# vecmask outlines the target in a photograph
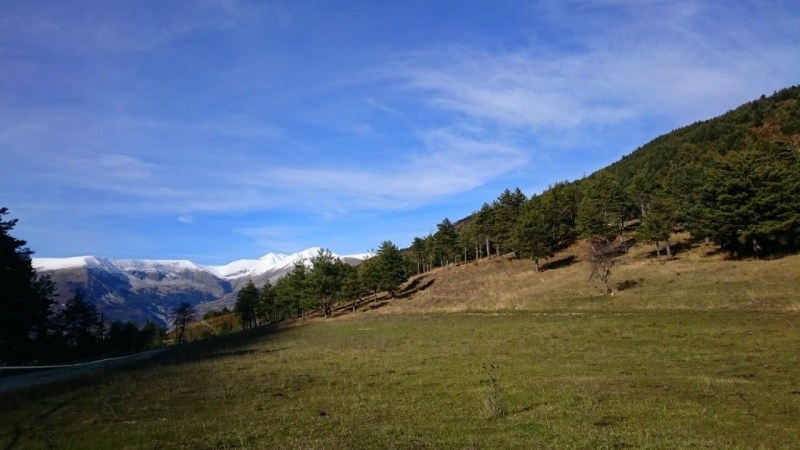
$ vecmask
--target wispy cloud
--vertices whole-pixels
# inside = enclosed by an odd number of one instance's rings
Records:
[[[709,4],[701,2],[648,2],[610,1],[603,4],[615,7],[598,12],[595,2],[574,1],[550,4],[549,13],[560,20],[570,14],[572,27],[587,27],[589,32],[566,37],[570,45],[564,49],[563,42],[532,44],[505,51],[498,51],[452,46],[412,54],[393,65],[389,72],[396,75],[411,92],[420,92],[431,107],[506,126],[538,131],[615,124],[644,117],[667,117],[678,121],[695,120],[715,114],[753,97],[752,86],[772,85],[777,89],[793,82],[800,71],[800,43],[790,39],[749,41],[739,38],[771,24],[760,21],[747,22],[746,10],[731,18],[723,12],[708,11]],[[610,21],[609,13],[618,14],[618,22]],[[710,36],[708,26],[717,33]],[[714,23],[713,17],[724,23]]]
[[[523,166],[528,160],[524,151],[511,144],[495,140],[486,141],[465,135],[456,130],[442,129],[425,132],[422,138],[421,150],[399,157],[394,164],[372,169],[361,167],[345,168],[301,167],[284,167],[266,170],[261,174],[253,173],[246,177],[254,185],[264,189],[272,189],[290,196],[295,205],[325,213],[343,213],[355,210],[371,209],[388,210],[405,209],[418,206],[477,187],[498,176]]]

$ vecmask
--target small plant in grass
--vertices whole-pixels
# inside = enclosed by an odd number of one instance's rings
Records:
[[[498,376],[499,366],[492,363],[484,363],[483,367],[487,377],[486,381],[487,387],[487,394],[484,403],[484,413],[490,418],[495,418],[503,416],[505,412],[502,403],[502,390],[500,386]]]

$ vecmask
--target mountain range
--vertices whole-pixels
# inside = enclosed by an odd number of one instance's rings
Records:
[[[55,299],[58,304],[62,304],[80,291],[86,300],[95,305],[106,321],[132,321],[138,324],[151,320],[163,326],[168,325],[169,311],[181,302],[190,302],[200,314],[210,310],[234,307],[237,290],[250,280],[259,286],[268,281],[273,284],[280,278],[290,272],[296,263],[301,261],[308,265],[311,258],[318,254],[320,247],[314,247],[291,254],[270,253],[257,259],[243,259],[219,266],[200,265],[187,260],[143,260],[102,258],[93,256],[83,256],[63,258],[34,258],[32,263],[38,274],[50,277],[56,288]],[[348,264],[357,265],[370,255],[336,256]]]

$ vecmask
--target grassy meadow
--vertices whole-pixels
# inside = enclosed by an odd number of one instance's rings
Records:
[[[376,304],[356,313],[212,339],[183,346],[143,365],[58,385],[0,396],[0,445],[4,448],[192,448],[400,449],[477,448],[796,448],[800,438],[800,320],[797,292],[800,257],[792,256],[771,261],[726,261],[701,249],[688,249],[666,265],[651,261],[642,247],[619,262],[611,279],[637,282],[612,296],[599,296],[599,287],[586,280],[586,268],[578,261],[536,274],[528,261],[497,261],[445,269],[416,280],[417,294]]]

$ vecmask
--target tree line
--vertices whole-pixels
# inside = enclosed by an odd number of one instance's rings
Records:
[[[800,243],[800,87],[792,87],[747,104],[716,119],[696,123],[658,138],[608,167],[577,181],[556,183],[540,194],[527,198],[520,189],[504,190],[497,199],[455,224],[446,218],[438,224],[434,233],[414,238],[407,253],[413,268],[417,273],[460,261],[467,261],[514,251],[518,256],[532,259],[538,271],[541,261],[582,238],[598,248],[605,247],[625,230],[626,224],[636,224],[636,239],[654,244],[658,256],[671,257],[670,235],[676,230],[687,230],[695,239],[713,242],[733,256],[758,256],[797,250]]]
[[[161,344],[165,333],[163,328],[151,321],[139,326],[131,322],[114,321],[107,323],[94,305],[86,301],[81,293],[77,293],[60,308],[56,308],[53,299],[54,286],[49,278],[38,276],[32,266],[31,256],[33,252],[26,245],[26,241],[14,237],[10,234],[18,220],[5,220],[4,216],[8,214],[8,208],[0,208],[0,364],[10,364],[35,361],[53,363],[105,356],[113,356],[145,350]]]
[[[398,247],[390,241],[384,241],[373,255],[356,266],[345,263],[326,249],[322,249],[308,261],[296,261],[291,272],[277,280],[273,286],[269,281],[259,288],[250,280],[237,294],[234,311],[239,317],[243,329],[292,317],[304,318],[309,312],[319,312],[326,317],[332,317],[335,304],[348,303],[354,311],[357,307],[359,301],[371,295],[376,301],[378,292],[388,292],[392,298],[396,295],[402,283],[407,279],[406,260]]]

